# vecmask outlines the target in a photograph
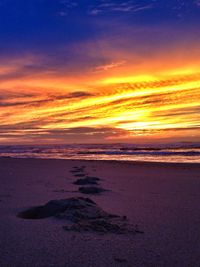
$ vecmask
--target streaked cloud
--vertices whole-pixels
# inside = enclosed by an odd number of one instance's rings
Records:
[[[65,0],[61,0],[60,3],[60,9],[57,14],[59,16],[64,17],[68,15],[71,10],[73,10],[73,9],[78,7],[78,2],[74,1]]]
[[[117,68],[126,64],[126,61],[124,60],[117,62],[111,62],[111,63],[99,66],[98,66],[94,69],[97,71],[105,71],[115,68]]]
[[[7,89],[1,96],[0,115],[0,129],[2,142],[5,142],[5,135],[10,142],[32,142],[37,139],[39,143],[50,142],[88,142],[96,142],[100,140],[104,142],[136,140],[144,138],[168,138],[178,136],[183,139],[198,136],[200,116],[199,108],[200,90],[200,77],[198,73],[173,75],[169,74],[153,77],[149,80],[145,78],[146,76],[137,77],[129,78],[129,83],[123,83],[108,77],[105,85],[101,80],[97,80],[92,89],[85,84],[82,91],[79,90],[65,93],[56,93],[55,89],[41,92],[30,93],[25,90],[17,93]]]
[[[94,6],[89,9],[89,14],[94,16],[100,14],[112,12],[131,13],[133,13],[145,10],[150,9],[153,7],[153,3],[147,4],[136,4],[135,1],[131,1],[119,1],[118,2],[114,1],[103,1],[99,4]]]
[[[55,95],[49,94],[43,95],[43,97],[39,95],[20,93],[21,94],[12,93],[4,94],[4,96],[0,97],[0,107],[23,106],[34,106],[34,107],[38,106],[38,107],[44,104],[50,103],[61,100],[66,100],[75,99],[75,100],[87,97],[91,97],[92,95],[91,93],[82,91],[76,91],[68,94],[63,94]]]

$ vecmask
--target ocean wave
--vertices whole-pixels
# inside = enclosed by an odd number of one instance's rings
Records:
[[[141,155],[164,156],[200,156],[200,151],[84,151],[86,152],[82,151],[81,153],[81,151],[77,153],[80,154],[85,154],[92,155],[90,154],[97,155]]]
[[[174,147],[166,148],[158,146],[153,147],[149,147],[119,144],[110,144],[94,145],[53,145],[25,146],[21,145],[17,146],[0,146],[0,156],[8,157],[25,158],[46,158],[65,159],[69,159],[110,160],[115,160],[119,161],[123,160],[134,161],[146,161],[179,162],[200,162],[200,149],[198,144],[192,147]]]

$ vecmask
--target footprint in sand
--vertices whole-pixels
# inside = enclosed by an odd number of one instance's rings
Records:
[[[90,177],[88,176],[82,179],[78,179],[73,183],[76,185],[87,185],[89,184],[98,185],[98,181],[100,181],[100,178],[94,177]]]
[[[89,187],[79,187],[79,192],[83,193],[84,194],[99,194],[106,191],[109,191],[100,187],[91,186]]]
[[[17,216],[23,219],[42,219],[50,217],[54,217],[61,220],[66,221],[67,225],[63,227],[66,231],[89,232],[109,233],[118,234],[136,234],[135,227],[129,223],[126,217],[108,213],[98,206],[95,202],[88,198],[79,197],[77,198],[72,198],[57,200],[51,200],[46,205],[34,207],[19,213]]]

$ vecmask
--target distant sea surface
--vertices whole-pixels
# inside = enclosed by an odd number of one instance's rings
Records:
[[[16,145],[18,146],[0,146],[0,157],[29,158],[43,158],[66,159],[96,160],[105,160],[128,161],[139,161],[162,162],[173,162],[184,163],[188,162],[193,163],[200,163],[200,145],[188,145],[154,146],[139,146],[128,144],[115,144],[101,145],[56,145],[28,146]]]

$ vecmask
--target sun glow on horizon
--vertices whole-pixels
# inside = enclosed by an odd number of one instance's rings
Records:
[[[104,77],[100,78],[94,74],[87,79],[81,80],[81,76],[78,82],[74,82],[74,76],[65,78],[46,73],[36,78],[31,75],[22,79],[6,79],[0,86],[2,93],[0,115],[1,130],[0,143],[14,142],[30,143],[37,139],[41,142],[56,142],[58,138],[62,142],[72,142],[76,139],[90,142],[92,136],[97,141],[99,135],[101,138],[101,142],[109,142],[113,140],[124,141],[137,140],[138,136],[142,137],[168,138],[180,135],[180,129],[182,129],[182,136],[190,137],[194,140],[199,137],[200,105],[199,107],[200,91],[200,70],[189,68],[184,69],[169,69],[168,73],[161,70],[159,74],[144,74],[132,76],[120,75],[117,77],[109,71],[109,73],[103,73]],[[16,87],[22,88],[16,92]],[[4,89],[6,84],[7,90]],[[82,84],[81,88],[78,84]],[[4,70],[2,66],[0,69]],[[91,84],[93,80],[93,87]]]

